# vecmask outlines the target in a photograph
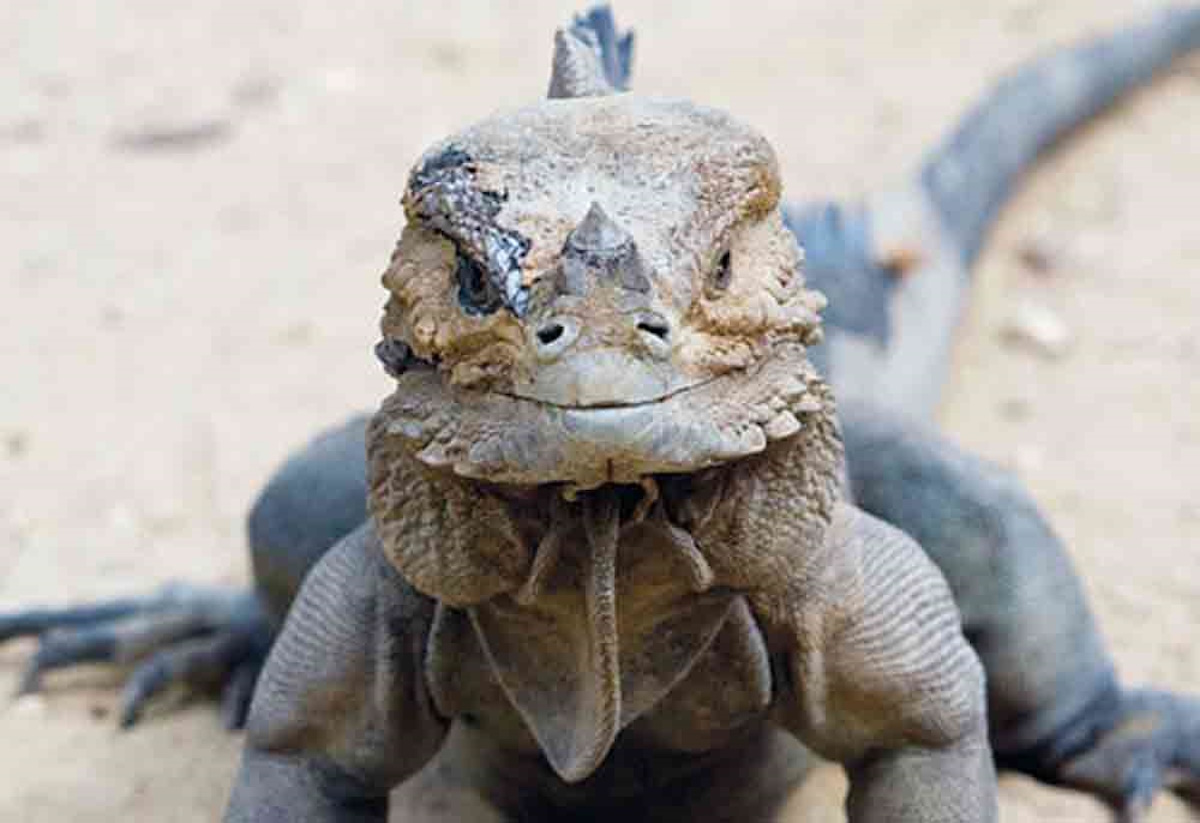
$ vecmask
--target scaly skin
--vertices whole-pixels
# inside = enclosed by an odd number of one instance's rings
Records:
[[[937,360],[961,300],[963,276],[1010,181],[1052,139],[1195,42],[1200,12],[1184,11],[1087,50],[1037,65],[1003,86],[926,165],[917,185],[854,209],[789,211],[788,224],[807,248],[810,278],[834,295],[829,346],[814,349],[816,301],[801,280],[774,203],[779,193],[769,152],[753,134],[714,111],[629,97],[594,100],[628,79],[628,50],[599,16],[601,63],[579,34],[559,33],[551,97],[569,99],[490,121],[430,151],[414,173],[405,203],[411,221],[385,281],[391,292],[380,355],[400,384],[371,431],[370,522],[338,541],[366,519],[361,419],[328,435],[290,462],[269,485],[250,518],[258,598],[234,598],[214,622],[231,627],[205,655],[174,653],[183,677],[226,663],[252,672],[271,626],[282,620],[308,568],[324,555],[287,620],[260,686],[231,819],[380,819],[388,790],[436,752],[451,724],[467,741],[470,781],[495,808],[517,819],[622,815],[643,819],[763,819],[804,767],[791,735],[850,768],[852,820],[987,820],[994,804],[976,659],[961,637],[950,594],[987,675],[991,744],[1000,764],[1100,794],[1135,815],[1171,771],[1189,789],[1200,771],[1200,709],[1173,694],[1122,691],[1062,548],[1017,484],[904,418],[931,405],[939,374],[912,368],[911,351]],[[1008,111],[1028,111],[1030,100],[1054,113],[998,164],[977,160]],[[840,486],[841,451],[824,382],[805,363],[814,353],[839,394],[852,500],[921,543],[853,509]],[[177,613],[186,598],[164,596],[72,618]],[[1095,77],[1076,99],[1045,98],[1046,77]],[[946,186],[948,165],[966,169],[966,185]],[[921,301],[936,298],[931,346]],[[877,342],[884,357],[859,357],[862,337]],[[112,635],[84,633],[101,655]],[[46,667],[72,658],[48,644]],[[131,690],[141,700],[154,691],[135,676]],[[623,153],[584,157],[597,144]]]
[[[229,821],[384,819],[388,792],[432,758],[455,722],[475,729],[492,755],[478,767],[477,788],[503,814],[527,819],[619,813],[641,819],[656,789],[706,786],[735,757],[775,774],[779,765],[750,745],[782,730],[849,768],[852,821],[986,821],[996,816],[995,778],[987,741],[982,670],[963,636],[948,588],[914,542],[842,501],[842,453],[831,394],[806,359],[823,301],[804,287],[796,246],[778,211],[779,183],[772,152],[762,139],[724,115],[686,103],[598,93],[604,75],[578,64],[560,34],[553,101],[489,119],[434,147],[417,163],[404,199],[409,221],[383,282],[390,292],[380,352],[398,384],[367,432],[370,519],[310,573],[266,665],[251,711],[246,753],[229,808]],[[721,806],[738,819],[765,818],[780,794],[728,786]],[[524,790],[516,801],[496,789],[515,760]],[[695,810],[657,808],[653,819],[692,819]]]

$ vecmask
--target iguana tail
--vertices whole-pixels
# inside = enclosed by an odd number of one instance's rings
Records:
[[[926,418],[933,411],[946,376],[950,346],[969,287],[969,271],[997,215],[1019,177],[1058,140],[1132,90],[1145,83],[1179,56],[1200,46],[1200,6],[1167,10],[1136,26],[1037,59],[1000,81],[926,158],[905,186],[869,200],[862,211],[832,214],[832,207],[793,214],[792,224],[809,254],[810,280],[830,294],[828,367],[840,395],[863,395],[903,413]],[[835,272],[834,254],[849,255],[852,265]],[[858,235],[860,252],[854,260],[852,235]]]
[[[1098,114],[1120,96],[1145,83],[1179,56],[1200,45],[1200,6],[1165,10],[1138,26],[1048,56],[1021,69],[1000,82],[990,94],[966,116],[948,138],[929,155],[920,172],[921,181],[942,222],[948,238],[968,266],[973,262],[989,229],[1017,178],[1049,147],[1077,125]]]

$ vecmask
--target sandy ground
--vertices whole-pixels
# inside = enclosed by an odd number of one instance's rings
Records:
[[[408,166],[427,143],[498,107],[526,102],[544,92],[550,33],[570,4],[443,0],[426,12],[412,2],[83,2],[0,3],[0,266],[0,608],[137,592],[169,578],[236,584],[246,580],[241,520],[252,494],[285,454],[318,427],[378,401],[387,383],[369,353],[382,296],[377,282],[402,220],[397,200]],[[959,441],[1021,472],[1072,548],[1120,665],[1129,680],[1191,690],[1200,686],[1199,506],[1192,490],[1200,459],[1200,278],[1200,240],[1194,216],[1200,204],[1200,64],[1194,60],[1069,145],[1023,189],[989,247],[943,420]],[[900,175],[990,78],[1042,48],[1129,18],[1157,2],[921,0],[864,3],[672,2],[620,7],[639,32],[638,87],[687,96],[733,110],[776,142],[792,196],[856,195]],[[133,734],[114,729],[117,674],[92,668],[51,679],[47,695],[0,705],[0,819],[30,821],[211,821],[223,805],[239,745],[206,703],[167,706]],[[1068,356],[1051,361],[1004,343],[997,331],[1019,298],[1057,310],[1075,338]],[[1090,800],[1005,777],[1005,821],[1101,821],[1107,814]],[[836,820],[840,778],[829,769],[796,802],[790,820]],[[21,642],[0,649],[0,692],[12,691],[32,646]],[[1031,274],[1021,255],[1035,246],[1055,263],[1046,275]],[[1169,797],[1152,810],[1153,823],[1190,819]]]

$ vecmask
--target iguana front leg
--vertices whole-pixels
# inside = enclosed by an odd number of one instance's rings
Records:
[[[1136,817],[1165,785],[1194,800],[1200,797],[1200,700],[1160,691],[1123,689],[1065,549],[1016,479],[929,431],[869,406],[843,403],[841,414],[852,490],[857,504],[913,536],[945,575],[963,616],[964,627],[987,672],[991,737],[998,763],[1049,782],[1088,791],[1108,800],[1128,818]]]
[[[369,523],[332,548],[310,573],[271,652],[256,691],[247,728],[246,748],[226,817],[228,823],[266,823],[276,821],[385,822],[388,792],[426,763],[441,748],[449,723],[434,711],[424,678],[425,643],[433,613],[433,602],[415,592],[385,560]]]
[[[964,637],[948,587],[918,546],[900,532],[849,506],[838,507],[823,547],[778,590],[758,595],[753,602],[773,645],[784,650],[777,661],[779,722],[819,753],[846,765],[851,785],[847,806],[851,823],[985,823],[998,817],[995,774],[988,744],[983,675],[978,661]]]
[[[221,694],[223,720],[231,730],[242,726],[254,684],[271,639],[271,624],[254,592],[172,583],[149,595],[67,607],[26,609],[0,615],[0,644],[17,637],[37,636],[40,643],[21,680],[20,693],[37,692],[48,673],[83,663],[137,664],[125,683],[118,714],[120,725],[127,728],[138,722],[150,700],[175,683]]]

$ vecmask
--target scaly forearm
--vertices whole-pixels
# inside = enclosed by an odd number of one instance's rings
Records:
[[[288,823],[293,820],[308,823],[386,823],[388,808],[387,791],[365,786],[333,770],[319,767],[314,761],[303,757],[276,755],[250,749],[245,754],[225,817],[226,823]]]
[[[847,801],[849,823],[993,823],[998,817],[994,768],[985,736],[982,732],[944,749],[903,749],[873,754],[848,768],[851,786]]]

